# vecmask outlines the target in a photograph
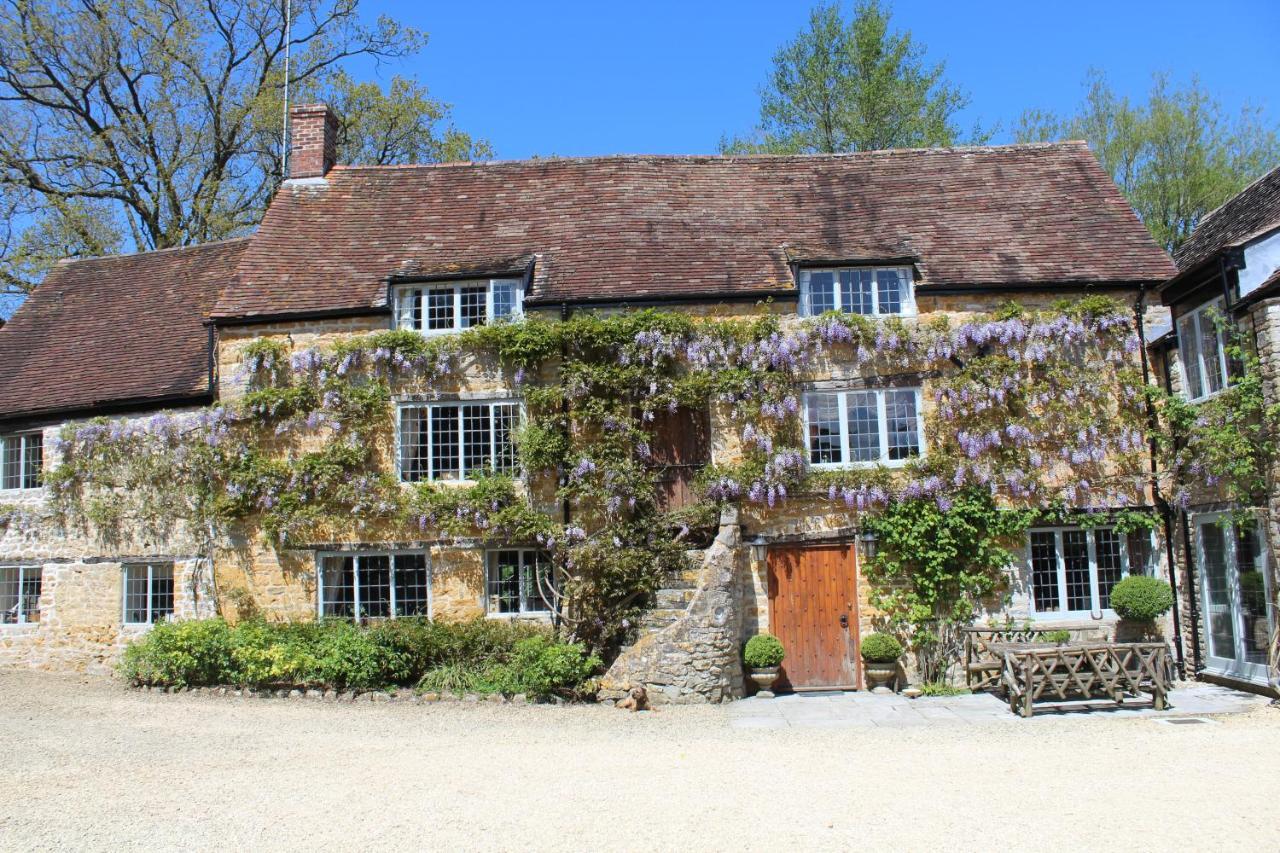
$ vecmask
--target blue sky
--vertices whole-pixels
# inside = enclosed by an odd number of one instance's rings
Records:
[[[440,99],[453,103],[458,126],[489,139],[503,160],[545,154],[714,153],[722,134],[748,131],[758,117],[758,93],[776,49],[805,25],[811,2],[740,0],[733,2],[492,2],[483,4],[364,0],[367,14],[384,13],[429,32],[430,42],[424,54],[403,63],[384,66],[380,74],[416,73]],[[1083,76],[1090,67],[1105,69],[1117,90],[1140,99],[1148,89],[1153,71],[1164,70],[1180,81],[1195,73],[1230,108],[1250,103],[1280,114],[1280,0],[1202,2],[1009,2],[900,0],[893,5],[895,25],[926,45],[930,59],[947,62],[948,76],[973,97],[962,125],[1003,123],[1006,131],[1025,107],[1069,110],[1081,100]]]

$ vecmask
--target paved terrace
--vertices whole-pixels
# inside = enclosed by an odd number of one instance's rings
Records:
[[[1035,717],[1025,720],[1011,712],[1007,701],[988,693],[910,699],[900,695],[875,695],[865,692],[814,693],[781,695],[771,699],[748,698],[730,705],[730,725],[735,728],[754,729],[801,728],[903,728],[936,725],[982,725],[1001,722],[1027,724],[1054,718],[1102,717],[1171,719],[1242,712],[1268,704],[1267,698],[1214,685],[1192,683],[1169,692],[1170,708],[1156,712],[1146,700],[1130,699],[1121,707],[1112,702],[1095,701],[1037,705]]]

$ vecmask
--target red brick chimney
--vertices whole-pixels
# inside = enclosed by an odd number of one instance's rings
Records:
[[[289,175],[290,179],[324,177],[336,162],[336,145],[338,122],[336,115],[326,103],[297,105],[290,110],[290,152]]]

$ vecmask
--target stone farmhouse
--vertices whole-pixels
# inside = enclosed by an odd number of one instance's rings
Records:
[[[395,329],[442,343],[476,327],[658,309],[706,321],[774,322],[784,342],[833,335],[803,331],[830,312],[867,318],[884,330],[954,328],[1012,305],[1032,312],[1105,294],[1123,307],[1125,339],[1151,342],[1118,349],[1117,369],[1212,393],[1227,369],[1196,311],[1216,300],[1256,328],[1268,365],[1275,357],[1280,181],[1275,172],[1208,219],[1173,266],[1082,143],[751,158],[634,156],[399,167],[335,166],[335,116],[321,104],[293,110],[291,168],[255,235],[222,243],[59,264],[0,332],[0,664],[86,671],[110,667],[129,638],[160,620],[219,614],[232,618],[557,618],[546,591],[557,583],[545,535],[496,538],[479,512],[469,533],[379,514],[378,488],[468,489],[478,468],[514,474],[524,499],[582,537],[607,532],[617,502],[588,510],[556,491],[573,478],[610,478],[588,460],[546,476],[524,471],[515,444],[530,402],[556,365],[521,370],[486,354],[453,353],[453,369],[396,372],[400,355],[352,349],[352,342]],[[962,354],[931,351],[928,370],[832,345],[807,362],[784,401],[802,426],[796,457],[768,452],[738,399],[646,410],[645,463],[656,469],[663,510],[699,503],[708,470],[729,470],[754,454],[768,460],[757,489],[719,507],[706,540],[690,541],[688,570],[665,578],[603,681],[606,693],[639,682],[667,701],[715,701],[743,695],[740,645],[758,630],[778,633],[790,651],[785,675],[794,689],[862,686],[857,643],[883,617],[861,565],[873,546],[859,518],[881,486],[832,480],[824,492],[785,496],[768,478],[781,466],[835,474],[873,470],[895,484],[940,447],[964,446],[977,461],[1008,437],[978,438],[946,426],[948,365],[964,366]],[[993,614],[1100,636],[1111,631],[1110,588],[1127,573],[1155,574],[1178,582],[1179,616],[1166,628],[1191,667],[1254,683],[1270,604],[1272,508],[1261,507],[1256,531],[1205,527],[1220,507],[1204,495],[1151,532],[1113,529],[1096,508],[1149,508],[1154,502],[1145,440],[1127,433],[1117,445],[1057,465],[1048,479],[1080,500],[1028,534]],[[214,526],[153,468],[124,481],[80,482],[82,516],[71,522],[58,511],[54,476],[68,455],[135,435],[183,447],[182,429],[222,436],[226,408],[255,402],[264,372],[302,373],[338,353],[337,371],[383,365],[391,398],[361,442],[371,470],[343,469],[335,482],[352,493],[345,519],[328,517],[286,535],[263,524],[280,498],[270,491],[235,521]],[[300,459],[341,428],[326,397],[292,419],[273,408],[261,458]],[[165,519],[121,517],[112,507],[146,491]],[[1105,387],[1075,405],[1044,399],[1078,417],[1120,395]],[[1010,479],[999,488],[1006,498],[1035,490]],[[1090,507],[1093,521],[1076,524],[1071,510]],[[924,474],[902,489],[936,489]],[[1060,345],[1070,349],[1075,326],[1064,324]],[[1253,571],[1263,575],[1263,599],[1255,601]],[[1270,219],[1245,214],[1266,203]]]

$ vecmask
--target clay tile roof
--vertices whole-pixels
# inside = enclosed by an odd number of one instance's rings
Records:
[[[241,239],[184,248],[59,263],[0,331],[0,420],[118,404],[139,404],[199,397],[209,392],[209,329],[204,323],[220,292],[233,278],[248,239]]]
[[[288,182],[280,189],[213,316],[227,319],[304,312],[371,309],[385,305],[387,279],[404,272],[480,268],[493,259],[535,258],[530,301],[752,294],[793,287],[790,263],[797,258],[838,260],[913,258],[926,286],[1165,280],[1175,271],[1083,143],[892,151],[827,156],[693,157],[634,156],[399,167],[337,167],[323,181]]]
[[[1194,267],[1222,249],[1243,244],[1256,237],[1280,227],[1280,167],[1277,167],[1251,184],[1200,221],[1191,236],[1176,251],[1174,257],[1179,269],[1185,271]]]

